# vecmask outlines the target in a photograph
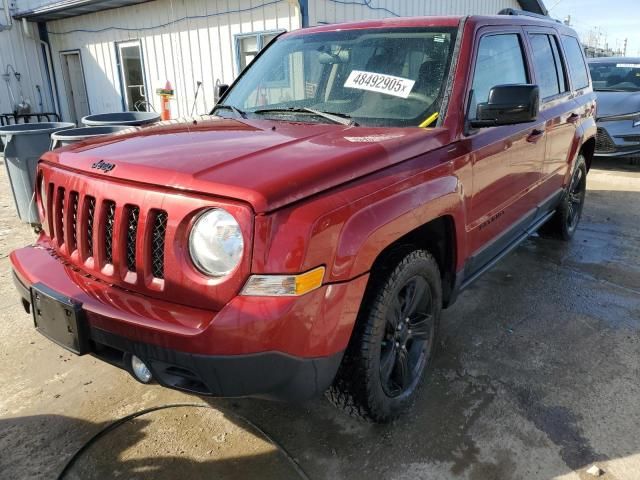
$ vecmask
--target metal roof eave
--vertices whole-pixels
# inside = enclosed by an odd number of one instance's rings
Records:
[[[121,7],[144,3],[151,0],[64,0],[54,2],[28,10],[20,11],[13,15],[14,18],[19,19],[25,18],[26,20],[36,22],[44,22],[62,19]]]
[[[147,2],[152,0],[63,0],[54,2],[29,10],[17,12],[13,17],[17,19],[25,18],[30,21],[39,22],[44,22],[83,15],[100,11],[123,7]],[[522,9],[547,16],[548,12],[542,0],[517,0]]]

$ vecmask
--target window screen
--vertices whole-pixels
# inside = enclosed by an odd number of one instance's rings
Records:
[[[258,45],[259,38],[256,34],[256,36],[244,37],[239,40],[240,52],[239,62],[240,64],[240,68],[243,69],[254,59],[257,54],[259,50]]]

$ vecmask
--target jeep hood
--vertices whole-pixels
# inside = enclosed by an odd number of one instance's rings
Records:
[[[597,91],[597,114],[598,118],[640,112],[640,92],[617,92]]]
[[[249,203],[256,213],[272,210],[444,145],[448,136],[445,129],[347,127],[335,124],[307,124],[262,120],[239,120],[208,117],[179,123],[165,122],[133,132],[129,131],[68,146],[45,154],[42,160],[69,169],[85,172],[94,176],[150,184],[241,200]]]

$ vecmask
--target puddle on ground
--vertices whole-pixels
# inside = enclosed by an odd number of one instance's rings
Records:
[[[98,439],[82,452],[63,478],[83,480],[108,478],[165,479],[185,478],[191,480],[214,478],[218,480],[243,478],[278,479],[295,479],[299,477],[294,467],[283,452],[238,417],[230,416],[212,408],[184,407],[174,407],[148,413],[119,425]]]

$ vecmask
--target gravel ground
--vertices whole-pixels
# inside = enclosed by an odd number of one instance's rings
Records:
[[[77,358],[37,334],[17,298],[10,278],[9,251],[33,241],[35,235],[16,220],[4,166],[0,167],[0,382],[4,387],[0,399],[0,478],[56,478],[74,453],[111,422],[144,409],[176,404],[191,404],[146,413],[111,430],[82,451],[64,478],[301,478],[326,479],[449,479],[589,479],[587,469],[596,463],[604,472],[600,479],[640,479],[640,229],[640,167],[631,167],[622,162],[597,161],[589,176],[587,202],[579,233],[569,245],[533,237],[462,295],[457,304],[444,313],[439,355],[412,411],[392,425],[376,426],[348,418],[320,398],[302,405],[287,405],[249,399],[221,400],[203,398],[137,383],[126,373],[86,356]]]

